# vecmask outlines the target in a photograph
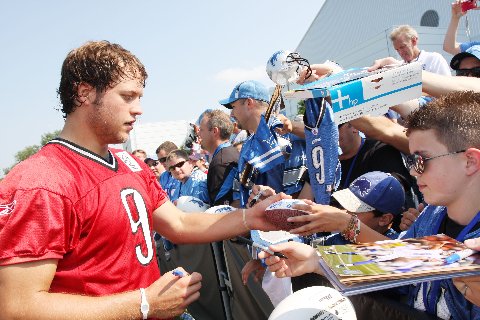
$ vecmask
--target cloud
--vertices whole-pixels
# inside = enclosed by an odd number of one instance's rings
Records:
[[[272,83],[265,71],[265,66],[257,66],[259,67],[254,67],[250,69],[242,68],[230,68],[219,71],[218,73],[214,75],[214,79],[235,84],[242,81],[249,80],[257,80],[267,85],[271,85]]]

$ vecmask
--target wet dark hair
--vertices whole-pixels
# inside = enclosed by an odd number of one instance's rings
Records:
[[[62,65],[60,85],[57,91],[60,99],[62,113],[64,114],[64,118],[74,111],[82,103],[79,98],[77,90],[80,84],[85,83],[90,85],[99,93],[105,92],[109,88],[113,87],[124,79],[138,79],[143,87],[148,76],[146,72],[145,68],[138,58],[118,44],[113,44],[107,41],[92,41],[85,44],[80,47],[69,52]]]

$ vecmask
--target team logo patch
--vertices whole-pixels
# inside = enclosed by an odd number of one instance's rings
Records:
[[[142,169],[138,163],[133,157],[132,155],[125,151],[121,151],[121,152],[116,153],[120,160],[132,170],[130,171],[137,172],[142,170]]]
[[[352,190],[353,188],[358,189],[359,193],[362,197],[369,193],[371,188],[371,182],[368,180],[364,178],[360,178],[360,179],[355,180],[352,186],[351,185]]]
[[[16,204],[16,200],[15,199],[12,203],[4,205],[0,205],[0,216],[3,215],[7,215],[11,213],[12,213],[15,208]]]

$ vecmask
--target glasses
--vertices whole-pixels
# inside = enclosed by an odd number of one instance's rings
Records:
[[[409,155],[406,157],[406,161],[408,169],[411,170],[412,168],[419,174],[423,174],[425,170],[425,163],[433,159],[456,154],[465,152],[467,150],[460,150],[462,151],[458,151],[444,154],[432,157],[427,158],[420,155],[416,153]]]
[[[151,162],[150,166],[157,166],[159,163],[159,161],[155,161]]]
[[[166,158],[168,157],[162,157],[158,159],[159,162],[163,164],[164,163],[166,162]]]
[[[480,67],[474,67],[476,68],[466,69],[460,69],[456,70],[456,75],[459,76],[464,76],[475,77],[480,78]]]
[[[176,170],[174,169],[179,168],[183,167],[183,166],[187,161],[185,160],[183,161],[181,161],[176,164],[169,167],[168,170],[171,171]]]

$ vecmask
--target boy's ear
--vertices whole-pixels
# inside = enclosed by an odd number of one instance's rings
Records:
[[[479,171],[480,171],[480,150],[476,148],[470,148],[465,151],[465,155],[467,159],[466,167],[466,171],[467,175],[472,175]]]
[[[379,220],[379,225],[382,226],[387,226],[391,223],[392,223],[394,217],[393,214],[389,213],[386,213],[382,215]]]

